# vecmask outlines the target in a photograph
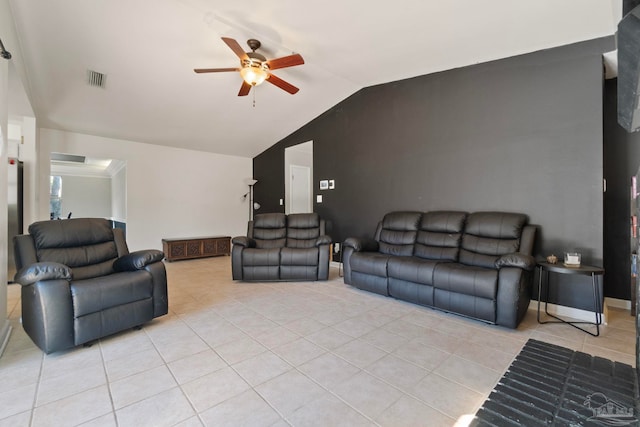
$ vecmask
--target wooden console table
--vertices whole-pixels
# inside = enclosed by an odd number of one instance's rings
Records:
[[[226,255],[230,255],[230,236],[206,236],[208,237],[174,238],[162,239],[163,249],[167,261],[171,261],[207,257]]]

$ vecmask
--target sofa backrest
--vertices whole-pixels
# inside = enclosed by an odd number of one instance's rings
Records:
[[[528,220],[527,216],[523,214],[502,212],[476,212],[468,215],[464,231],[459,258],[459,263],[490,268],[494,268],[495,261],[502,255],[519,251],[522,231]]]
[[[287,221],[286,247],[293,248],[310,248],[314,247],[318,237],[325,232],[321,228],[321,219],[317,213],[301,213],[297,214],[288,214]]]
[[[284,247],[286,242],[286,215],[283,213],[266,213],[264,214],[256,214],[248,237],[250,237],[254,239],[256,243],[256,248],[263,249],[277,248]]]
[[[413,255],[422,258],[427,259],[453,261],[457,261],[459,256],[460,244],[467,214],[466,212],[452,211],[435,211],[423,213],[415,243]]]
[[[379,236],[377,236],[379,244],[379,252],[391,255],[410,256],[413,254],[414,246],[418,232],[419,223],[422,216],[421,212],[405,212],[393,212],[386,214],[381,222]]]
[[[118,256],[113,230],[110,221],[102,218],[74,218],[76,219],[55,220],[35,222],[29,226],[29,234],[32,236],[36,251],[37,261],[42,262],[57,262],[71,267],[74,280],[78,280],[107,275],[113,273],[113,262]]]

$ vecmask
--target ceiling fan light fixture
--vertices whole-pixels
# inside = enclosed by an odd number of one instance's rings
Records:
[[[244,81],[248,84],[253,86],[257,86],[263,83],[267,79],[268,75],[268,66],[264,62],[251,58],[251,59],[243,61],[242,66],[240,73]]]

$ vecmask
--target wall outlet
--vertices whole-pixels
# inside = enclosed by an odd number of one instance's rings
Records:
[[[340,243],[334,243],[334,253],[336,253],[340,252]]]
[[[333,180],[329,180],[328,184],[328,188],[331,189],[335,189],[335,180],[331,179]]]
[[[318,203],[322,203],[323,199],[323,196],[321,195],[317,195],[316,198],[316,202]]]
[[[283,200],[281,197],[279,200],[279,205],[282,206],[283,204]]]

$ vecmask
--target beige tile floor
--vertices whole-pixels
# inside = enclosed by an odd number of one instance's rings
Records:
[[[534,338],[633,364],[635,327],[631,315],[623,310],[612,310],[600,337],[594,338],[567,325],[538,325],[532,309],[517,330],[508,330],[364,292],[346,285],[333,267],[328,282],[306,283],[240,283],[230,280],[230,257],[168,263],[170,314],[146,324],[142,330],[129,330],[89,346],[44,356],[31,342],[20,327],[19,285],[9,285],[9,311],[14,330],[0,362],[0,426],[332,426],[443,426],[462,425],[477,410],[528,338]]]

